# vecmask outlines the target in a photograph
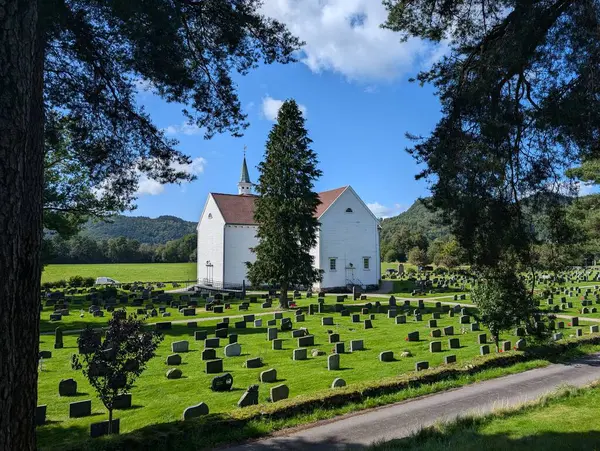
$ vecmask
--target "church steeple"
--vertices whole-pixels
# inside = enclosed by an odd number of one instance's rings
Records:
[[[252,188],[252,184],[250,180],[249,174],[246,161],[246,148],[244,148],[244,155],[242,167],[240,180],[238,184],[238,194],[240,195],[251,194]]]

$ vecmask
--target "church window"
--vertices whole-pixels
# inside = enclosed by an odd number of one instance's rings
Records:
[[[363,266],[364,270],[370,270],[370,257],[363,257]]]
[[[347,208],[345,212],[348,213],[353,213],[353,210],[351,208]]]
[[[213,217],[212,213],[209,213],[208,215],[208,219],[212,219]]]
[[[337,258],[331,258],[330,257],[329,262],[330,271],[336,271]]]

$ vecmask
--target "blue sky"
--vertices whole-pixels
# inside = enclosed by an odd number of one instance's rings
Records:
[[[173,215],[189,220],[197,220],[209,192],[236,193],[244,147],[247,146],[247,158],[252,182],[257,180],[256,166],[262,158],[268,133],[281,101],[292,97],[305,109],[308,129],[323,173],[315,188],[324,190],[350,184],[376,214],[383,217],[395,215],[409,207],[415,199],[428,194],[425,182],[416,182],[413,176],[420,170],[404,149],[410,144],[404,137],[405,132],[428,134],[440,116],[440,106],[431,89],[407,81],[443,53],[444,47],[433,47],[417,40],[400,44],[398,35],[378,27],[385,20],[385,10],[377,0],[266,0],[262,12],[283,21],[307,44],[295,64],[264,66],[244,77],[236,77],[240,99],[251,124],[241,139],[219,134],[207,142],[197,127],[186,124],[179,105],[166,103],[148,91],[140,90],[138,101],[143,104],[157,125],[180,142],[178,147],[195,161],[187,170],[197,175],[197,180],[189,184],[161,186],[148,179],[141,180],[136,209],[129,214],[147,216]]]

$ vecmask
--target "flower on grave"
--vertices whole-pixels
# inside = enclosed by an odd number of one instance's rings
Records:
[[[569,321],[568,326],[572,326],[572,325]]]
[[[408,341],[408,337],[405,337],[405,341]]]
[[[499,352],[502,353],[503,351],[503,349],[499,349]]]

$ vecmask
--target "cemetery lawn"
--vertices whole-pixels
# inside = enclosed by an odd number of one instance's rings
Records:
[[[478,417],[461,419],[451,423],[427,429],[408,439],[392,441],[372,447],[372,451],[411,450],[423,450],[432,451],[456,449],[468,451],[493,450],[520,450],[525,451],[547,449],[597,449],[600,439],[600,425],[597,420],[600,413],[600,388],[597,384],[587,388],[577,389],[566,389],[535,402],[521,407]]]
[[[278,384],[287,384],[291,399],[285,403],[331,391],[331,383],[336,378],[343,378],[350,388],[401,376],[414,370],[416,361],[428,361],[432,368],[443,366],[444,355],[456,354],[458,368],[479,359],[478,331],[471,332],[467,324],[462,332],[458,314],[452,318],[446,313],[441,314],[437,328],[453,325],[456,333],[451,337],[431,338],[428,321],[436,309],[429,303],[423,310],[423,321],[416,321],[409,315],[406,324],[398,324],[386,315],[387,306],[383,306],[380,313],[375,313],[372,329],[365,330],[362,321],[367,315],[360,315],[361,323],[353,323],[351,318],[333,312],[334,300],[328,297],[326,306],[331,312],[306,317],[306,322],[294,323],[294,329],[305,327],[315,336],[315,344],[308,347],[308,360],[292,361],[292,353],[298,346],[290,331],[279,331],[279,338],[283,338],[283,350],[273,350],[266,338],[266,322],[272,315],[262,316],[263,326],[255,327],[250,321],[246,329],[235,329],[231,319],[230,333],[237,333],[242,349],[241,357],[224,357],[224,371],[232,374],[234,382],[232,391],[216,393],[208,389],[213,376],[204,372],[205,364],[200,358],[205,343],[194,340],[193,332],[199,328],[214,336],[217,320],[198,323],[197,329],[190,328],[184,323],[173,324],[171,330],[165,331],[165,339],[132,391],[133,408],[114,412],[121,422],[121,433],[128,433],[147,426],[161,424],[174,428],[186,407],[204,402],[209,406],[211,414],[239,417],[245,414],[235,405],[248,386],[259,384],[259,403],[268,405],[269,389]],[[52,351],[52,357],[43,361],[39,379],[38,405],[47,405],[47,425],[37,428],[40,449],[88,448],[96,448],[101,441],[86,442],[89,432],[90,423],[106,419],[106,411],[81,373],[70,368],[71,355],[77,352],[76,335],[64,335],[64,349],[53,349],[54,335],[41,335],[40,349]],[[299,422],[313,421],[321,416],[334,415],[336,411],[323,408],[293,419],[256,421],[236,433],[242,438],[259,435]],[[479,376],[475,375],[403,391],[369,400],[374,405],[385,403],[472,382]],[[182,379],[170,380],[164,376],[168,368],[164,361],[171,352],[171,342],[188,339],[191,351],[181,354],[183,361],[179,367],[183,372]],[[341,355],[341,368],[336,371],[327,371],[327,357],[334,345],[329,343],[328,330],[338,333],[346,351]],[[92,417],[69,419],[69,402],[92,399]],[[237,438],[233,431],[216,428],[202,442],[186,445],[200,447]],[[72,377],[78,382],[78,394],[73,397],[59,397],[58,392],[59,380]],[[491,377],[542,365],[546,361],[530,361],[512,367],[489,370],[484,373]],[[273,383],[259,383],[258,377],[261,372],[271,368],[277,369],[277,381]],[[262,368],[250,369],[244,367],[245,360],[260,356],[265,363]],[[349,341],[364,340],[365,350],[349,353]],[[250,304],[249,312],[229,311],[230,315],[242,313],[255,314],[263,312],[260,304]],[[394,361],[379,362],[379,352],[394,351]],[[429,341],[442,341],[442,352],[429,353]],[[448,338],[460,338],[460,348],[448,350]],[[408,332],[419,331],[420,341],[405,342]],[[217,350],[217,357],[223,357],[227,339],[221,339],[221,345]],[[334,317],[334,325],[321,326],[322,317]],[[362,403],[343,407],[337,410],[371,407]],[[345,305],[351,313],[360,313],[361,306]],[[326,355],[311,356],[312,349],[322,350]],[[299,304],[316,303],[316,299],[302,299]],[[401,351],[411,351],[412,357],[400,357]],[[581,321],[585,336],[589,336],[589,328]],[[517,337],[507,335],[501,338],[515,342]],[[562,331],[567,337],[574,329],[568,328]],[[293,312],[286,312],[283,316],[293,318]],[[410,312],[417,306],[414,300]]]
[[[196,263],[143,263],[141,264],[56,264],[46,265],[42,274],[42,283],[47,282],[55,282],[61,280],[67,280],[73,276],[91,277],[95,278],[100,277],[109,277],[121,282],[158,282],[181,281],[195,281],[197,277],[196,270]]]

